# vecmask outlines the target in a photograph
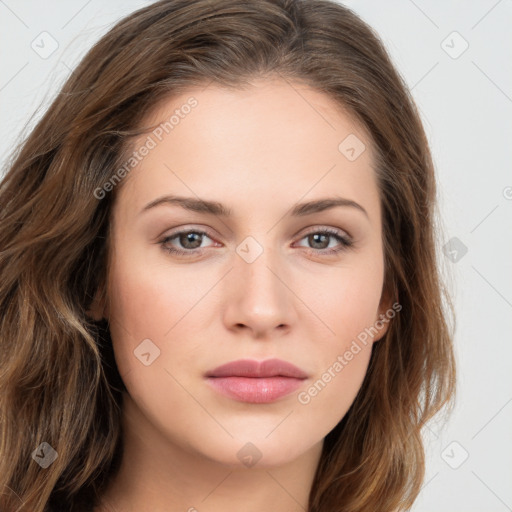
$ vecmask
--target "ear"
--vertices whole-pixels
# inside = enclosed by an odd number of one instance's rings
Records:
[[[99,321],[104,318],[108,318],[109,314],[107,300],[107,295],[105,289],[104,282],[98,288],[92,301],[90,307],[87,311],[86,314],[94,320]]]
[[[375,318],[374,327],[378,331],[373,340],[374,341],[380,341],[388,331],[391,320],[401,308],[397,300],[397,294],[395,290],[388,286],[389,287],[384,287],[379,305],[377,317]]]

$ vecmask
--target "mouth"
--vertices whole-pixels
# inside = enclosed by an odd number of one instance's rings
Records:
[[[277,359],[271,359],[261,362],[246,359],[231,362],[221,366],[209,372],[205,376],[209,384],[218,392],[234,400],[249,403],[270,403],[288,395],[300,387],[308,377],[307,373],[291,363]]]

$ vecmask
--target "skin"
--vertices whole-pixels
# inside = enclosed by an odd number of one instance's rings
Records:
[[[349,349],[353,340],[391,306],[382,293],[384,272],[380,207],[371,142],[366,132],[325,94],[296,83],[267,78],[257,81],[247,90],[229,90],[213,86],[191,90],[160,105],[149,116],[146,124],[159,124],[193,96],[199,102],[125,178],[113,209],[111,266],[106,303],[97,303],[90,315],[109,318],[116,361],[127,390],[123,405],[125,448],[121,471],[110,483],[99,510],[130,511],[305,511],[324,438],[348,412],[366,373],[373,343],[385,335],[387,324],[338,372],[332,372],[333,363]],[[205,372],[229,361],[245,358],[263,360],[274,357],[290,361],[309,375],[298,390],[268,405],[245,403],[222,396],[205,382]],[[232,219],[188,211],[178,205],[164,204],[140,213],[145,205],[166,193],[222,202],[233,211]],[[288,212],[298,203],[337,195],[359,203],[368,214],[347,205],[300,217],[291,217]],[[167,253],[159,242],[181,229],[209,231],[194,244],[178,236],[165,245],[189,251],[200,245],[202,253],[183,257]],[[351,133],[366,145],[366,150],[352,162],[337,147]],[[133,352],[148,337],[161,353],[146,367]],[[331,380],[308,404],[299,403],[298,394],[308,390],[331,367]],[[353,239],[353,246],[345,249],[334,236],[315,241],[309,234],[320,232],[327,227]],[[250,441],[262,457],[250,468],[236,454]],[[264,251],[250,264],[236,250],[247,246],[252,255],[258,246],[241,243],[250,235]],[[341,248],[340,253],[325,255],[326,248]]]

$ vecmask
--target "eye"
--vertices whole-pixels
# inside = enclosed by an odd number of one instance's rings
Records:
[[[300,240],[306,240],[311,246],[306,248],[310,253],[325,255],[332,255],[347,249],[353,245],[353,240],[343,232],[330,228],[323,228],[312,231],[301,238]],[[189,229],[176,232],[162,239],[159,243],[166,252],[180,256],[190,256],[202,253],[205,246],[201,245],[206,237],[212,240],[208,233],[202,230]],[[330,241],[337,242],[337,246],[332,247]],[[181,246],[181,248],[172,245],[173,241]]]
[[[201,247],[204,237],[210,238],[207,232],[199,230],[182,230],[166,237],[160,242],[160,244],[164,250],[170,253],[178,255],[193,255],[202,252],[202,247]],[[168,244],[175,239],[184,249],[177,248],[174,246]]]
[[[335,254],[348,248],[353,245],[353,240],[347,235],[340,231],[330,228],[322,228],[321,230],[313,231],[305,235],[301,240],[306,239],[308,244],[311,244],[312,247],[305,247],[311,252],[329,255]],[[329,239],[338,243],[338,247],[330,247]]]

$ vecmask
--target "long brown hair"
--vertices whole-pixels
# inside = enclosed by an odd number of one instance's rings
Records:
[[[142,133],[141,120],[160,101],[189,88],[213,83],[236,88],[248,87],[253,79],[272,75],[311,86],[334,99],[368,130],[375,148],[377,177],[382,205],[386,292],[403,307],[392,321],[384,338],[374,345],[367,376],[351,408],[326,439],[310,495],[309,512],[395,511],[410,508],[419,491],[425,473],[421,427],[445,405],[452,405],[455,382],[452,317],[454,310],[443,282],[436,239],[436,188],[433,161],[417,109],[405,84],[374,31],[346,6],[327,0],[163,0],[135,12],[116,24],[85,56],[33,131],[19,146],[0,185],[0,507],[2,511],[82,510],[100,494],[117,469],[122,452],[121,393],[124,387],[116,367],[107,323],[93,321],[86,313],[108,277],[109,225],[112,204],[121,184],[99,197],[98,192],[124,162],[134,135]],[[46,469],[36,462],[38,452],[51,453],[50,446],[58,456]]]

